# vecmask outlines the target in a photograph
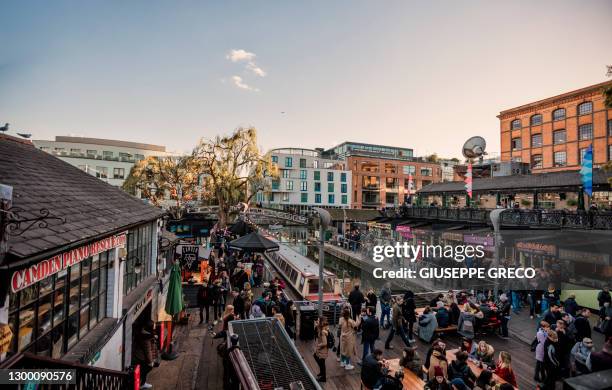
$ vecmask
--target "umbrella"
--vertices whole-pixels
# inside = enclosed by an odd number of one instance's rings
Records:
[[[166,301],[165,310],[169,315],[173,316],[181,312],[184,308],[184,307],[181,278],[180,271],[180,267],[177,261],[173,266],[170,275]]]
[[[229,248],[249,252],[270,252],[279,250],[279,245],[272,241],[255,232],[249,234],[232,241],[229,244]]]
[[[239,221],[233,224],[229,229],[230,232],[238,235],[239,236],[243,236],[247,234],[252,232],[253,230],[245,221],[241,220],[239,220]]]

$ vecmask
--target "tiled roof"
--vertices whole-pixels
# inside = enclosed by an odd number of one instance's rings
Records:
[[[8,235],[8,260],[21,259],[68,245],[110,234],[128,226],[156,219],[164,214],[161,209],[148,205],[117,188],[49,154],[35,148],[31,143],[4,135],[0,135],[0,184],[13,186],[13,207],[26,210],[20,213],[20,217],[35,217],[41,209],[47,209],[52,216],[65,218],[65,223],[59,220],[49,220],[47,228],[40,228],[37,223],[20,236]]]
[[[526,175],[516,175],[487,178],[479,178],[473,180],[473,192],[500,191],[506,190],[516,192],[523,190],[532,191],[538,189],[565,189],[568,191],[572,190],[582,185],[579,171],[565,171]],[[421,194],[448,193],[460,193],[465,192],[465,185],[463,181],[434,183],[424,187],[417,192]],[[597,187],[609,189],[608,178],[612,177],[612,173],[604,171],[600,169],[593,169],[593,188]]]

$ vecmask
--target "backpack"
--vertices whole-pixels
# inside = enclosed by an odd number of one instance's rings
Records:
[[[333,335],[332,332],[328,331],[327,336],[327,348],[331,349],[332,348],[335,346],[335,340]]]

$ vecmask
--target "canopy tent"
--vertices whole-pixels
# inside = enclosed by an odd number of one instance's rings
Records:
[[[268,252],[279,251],[279,245],[256,232],[253,232],[249,234],[232,241],[229,244],[230,249],[240,250],[247,252],[255,252],[259,253]]]

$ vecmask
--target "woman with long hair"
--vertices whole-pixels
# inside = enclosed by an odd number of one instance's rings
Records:
[[[481,340],[478,344],[477,348],[474,355],[475,360],[477,360],[488,365],[492,365],[493,361],[494,352],[494,348],[483,340]]]
[[[494,373],[516,388],[517,385],[516,380],[511,364],[511,354],[505,351],[500,351],[498,361]]]
[[[314,358],[318,365],[320,371],[317,377],[318,381],[322,382],[326,382],[326,369],[325,362],[328,356],[329,351],[327,338],[329,333],[328,320],[323,316],[318,318],[315,324],[316,326],[316,340],[315,347]]]
[[[341,366],[348,370],[354,369],[354,367],[351,363],[351,358],[356,355],[356,330],[358,325],[351,317],[350,309],[346,306],[342,312],[342,316],[339,321],[340,335],[340,352]]]

